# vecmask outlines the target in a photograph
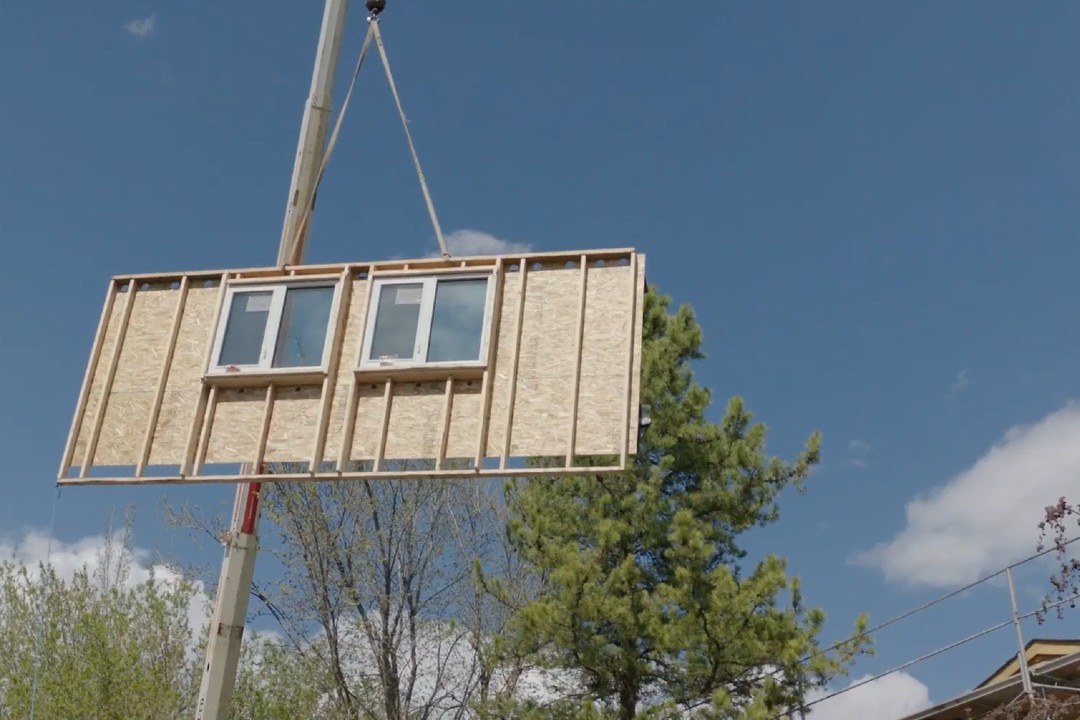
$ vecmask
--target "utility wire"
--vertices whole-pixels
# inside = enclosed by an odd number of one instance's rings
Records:
[[[925,654],[913,660],[904,663],[878,674],[826,695],[811,702],[802,704],[799,709],[804,710],[828,700],[902,670],[1001,629],[1013,623],[1010,619]],[[1019,615],[1017,619],[1022,620],[1032,617],[1046,609],[1051,609],[1065,604],[1080,599],[1080,592],[1039,609]],[[782,720],[788,711],[774,716],[769,720]]]
[[[824,649],[807,655],[800,660],[801,665],[814,658],[826,654],[862,637],[868,637],[886,628],[967,591],[999,576],[1012,569],[1020,566],[1079,541],[1080,536],[1076,536],[1057,546],[1045,549],[972,582],[958,589],[947,593],[860,633],[855,634]],[[833,692],[809,703],[803,703],[797,710],[801,711],[902,670],[1001,629],[1013,623],[1010,619],[883,672],[842,689]],[[1023,620],[1073,601],[1080,599],[1080,592],[1072,596],[1018,616],[1016,620]],[[769,720],[782,720],[789,711],[774,716]]]
[[[1009,570],[1022,565],[1057,550],[1057,546],[1039,552],[970,583],[958,589],[940,596],[924,604],[877,625],[861,633],[855,634],[843,639],[824,649],[808,654],[801,659],[799,663],[805,663],[812,659],[833,651],[857,639],[870,636],[886,628],[976,587],[1005,573]],[[1062,548],[1080,540],[1080,535],[1062,543]]]

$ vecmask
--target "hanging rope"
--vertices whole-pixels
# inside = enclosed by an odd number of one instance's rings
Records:
[[[320,168],[307,201],[303,206],[303,213],[286,257],[286,264],[298,264],[300,241],[310,221],[319,189],[337,141],[361,69],[364,63],[371,41],[374,37],[405,134],[429,215],[442,256],[448,259],[450,255],[410,130],[409,125],[391,69],[379,27],[378,13],[373,13],[369,18],[369,26],[349,87],[325,150]]]
[[[420,162],[410,131],[409,126],[391,70],[387,54],[383,42],[377,18],[373,18],[370,23],[374,33],[376,42],[403,127],[433,227],[441,251],[444,258],[449,258],[450,256]]]
[[[51,566],[52,543],[55,527],[56,510],[62,487],[58,484],[53,499],[47,543],[47,549],[42,578],[42,615],[35,640],[35,650],[33,662],[33,673],[30,703],[29,720],[35,719],[43,655],[44,633],[49,621],[48,612],[48,594],[49,580],[48,576]]]
[[[325,150],[320,168],[306,203],[302,206],[304,210],[295,235],[292,239],[287,257],[287,264],[297,264],[299,260],[299,241],[305,231],[313,210],[318,191],[334,149],[360,72],[369,49],[371,40],[376,31],[377,23],[372,22],[367,33],[354,70],[349,87]]]

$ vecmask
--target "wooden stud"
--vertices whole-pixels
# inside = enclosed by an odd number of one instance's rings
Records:
[[[203,421],[193,470],[193,474],[197,476],[201,473],[208,451],[211,440],[218,401],[218,390],[217,386],[211,386],[205,409],[205,417]]]
[[[585,319],[587,285],[588,277],[588,256],[582,255],[580,259],[580,283],[576,324],[574,366],[571,391],[572,395],[570,411],[567,451],[565,463],[566,467],[572,466],[576,450],[577,419],[580,396],[580,387]]]
[[[271,384],[266,387],[265,400],[262,422],[256,448],[256,456],[252,468],[262,468],[264,461],[266,448],[272,420],[275,398],[275,385]]]
[[[453,400],[454,379],[451,377],[446,379],[443,409],[440,426],[440,444],[435,464],[436,471],[441,469],[446,456],[452,412]]]
[[[518,290],[518,304],[513,333],[513,349],[508,382],[508,398],[505,419],[504,439],[499,469],[505,469],[509,461],[513,419],[521,344],[524,314],[528,268],[527,258],[521,258],[519,268],[520,280]]]
[[[633,373],[635,349],[635,339],[638,327],[637,317],[638,276],[637,267],[638,258],[636,252],[630,258],[630,312],[628,324],[628,342],[627,361],[625,377],[625,412],[620,451],[620,465],[625,469],[627,465],[630,439],[631,426],[639,424],[634,422],[633,408],[631,407],[633,392]]]
[[[186,475],[192,472],[199,448],[199,443],[202,433],[203,426],[206,421],[206,411],[212,395],[216,404],[216,387],[208,388],[205,382],[201,388],[188,436],[188,440],[181,468],[181,476]],[[207,339],[207,343],[202,365],[202,373],[206,373],[209,367],[218,325],[221,321],[230,273],[226,272],[218,276],[219,290],[215,312]],[[209,417],[213,417],[213,409]]]
[[[86,477],[93,462],[105,416],[109,398],[123,348],[125,336],[128,328],[138,284],[133,280],[128,283],[127,297],[122,313],[120,324],[117,330],[117,338],[110,357],[108,370],[101,390],[92,428],[85,450],[82,464],[80,468],[80,477]]]
[[[327,374],[322,385],[319,418],[309,471],[318,471],[324,458],[332,404],[335,396],[339,362],[351,298],[352,282],[347,267],[339,277],[340,288],[338,294],[337,316],[332,327],[333,336],[330,341],[330,356],[327,362]]]
[[[503,259],[501,257],[496,264],[494,280],[495,286],[493,295],[495,300],[492,304],[492,313],[488,335],[487,359],[483,372],[481,388],[481,413],[478,432],[477,449],[474,459],[474,468],[480,468],[487,453],[487,449],[492,398],[492,387],[494,375],[494,364],[496,360],[505,283],[505,271]]]
[[[135,473],[136,477],[142,476],[148,463],[164,397],[168,376],[174,355],[188,295],[189,278],[185,276],[180,282],[179,293],[176,310],[172,322],[168,347],[164,357],[146,434],[145,434],[142,449]]]
[[[75,411],[74,421],[68,435],[58,477],[63,478],[71,467],[78,438],[82,428],[86,408],[92,387],[93,378],[97,369],[117,293],[117,284],[116,280],[110,280],[103,308],[96,331],[88,365],[85,372]]]
[[[383,459],[388,435],[394,381],[391,379],[386,379],[384,389],[384,400],[383,413],[380,428],[380,437],[375,456],[373,466],[373,471],[378,472]]]
[[[337,472],[344,472],[347,465],[350,460],[359,403],[359,388],[360,382],[356,375],[356,370],[359,366],[362,356],[367,324],[371,316],[371,303],[374,281],[369,272],[366,280],[364,310],[364,318],[360,321],[356,354],[350,369],[351,380],[337,465]]]
[[[345,423],[342,434],[337,463],[337,472],[344,472],[346,466],[351,458],[351,448],[355,432],[356,416],[359,404],[359,383],[354,375],[350,388],[345,413]]]
[[[201,388],[190,428],[180,473],[181,477],[188,475],[192,472],[194,462],[197,451],[202,428],[206,418],[206,411],[211,390],[216,390],[216,386],[208,386],[204,384]]]

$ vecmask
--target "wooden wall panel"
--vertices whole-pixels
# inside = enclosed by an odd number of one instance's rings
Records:
[[[578,296],[580,269],[536,270],[530,268],[525,302],[515,404],[510,445],[510,455],[557,455],[565,452],[570,419],[571,382],[575,360],[572,353],[575,343]]]
[[[116,292],[93,351],[99,360],[86,381],[86,398],[72,452],[66,454],[60,482],[160,482],[239,481],[257,476],[199,476],[201,465],[252,463],[310,463],[324,434],[323,462],[367,461],[367,469],[317,467],[300,479],[381,475],[387,466],[372,474],[371,461],[428,460],[440,470],[426,475],[491,475],[501,471],[489,463],[470,470],[474,458],[495,458],[505,473],[511,458],[529,456],[599,455],[619,457],[619,465],[600,470],[615,472],[636,448],[640,365],[641,312],[644,289],[644,257],[629,250],[509,256],[498,260],[503,271],[493,307],[493,358],[487,374],[490,397],[485,404],[483,373],[430,370],[422,377],[356,372],[370,298],[371,273],[467,272],[494,266],[493,258],[435,259],[362,265],[312,266],[133,277],[137,291],[129,305],[127,292]],[[345,320],[337,332],[332,356],[338,359],[326,377],[247,379],[238,374],[212,392],[203,378],[224,289],[218,280],[225,274],[230,282],[277,281],[309,276],[346,278]],[[67,477],[68,465],[79,467],[89,442],[96,442],[96,466],[140,466],[150,433],[148,466],[193,467],[195,473],[173,477]],[[109,390],[104,415],[97,421],[98,402],[104,390]],[[572,461],[550,472],[573,472]],[[157,396],[161,399],[156,425],[152,421]],[[115,288],[130,280],[117,277]]]
[[[106,381],[109,358],[116,347],[123,319],[123,305],[127,298],[125,293],[118,293],[110,312],[100,350],[100,360],[90,382],[90,391],[82,418],[81,428],[75,445],[74,458],[75,463],[80,463],[83,458],[93,430],[93,420],[99,408],[102,390]]]
[[[95,454],[94,465],[133,465],[131,458],[138,456],[143,439],[140,430],[144,433],[150,416],[153,399],[152,392],[111,393],[106,408],[99,441]]]
[[[635,284],[630,267],[590,268],[587,288],[581,374],[581,395],[577,415],[576,451],[580,455],[600,455],[613,453],[613,448],[619,448],[626,412],[625,363],[618,360],[628,357],[632,328],[636,322],[625,302]]]
[[[343,337],[338,369],[339,379],[351,373],[359,358],[360,348],[362,341],[363,328],[368,298],[368,280],[353,280],[346,329]]]
[[[361,383],[358,387],[357,396],[358,396],[356,417],[351,454],[352,460],[369,460],[374,458],[378,444],[384,405],[384,389],[382,383]]]
[[[296,388],[284,386],[278,391],[274,404],[267,442],[265,460],[269,462],[306,462],[310,461],[318,423],[321,395],[321,387],[308,387]]]
[[[94,461],[101,465],[125,465],[127,459],[139,453],[150,417],[156,388],[168,350],[172,318],[181,295],[164,284],[139,288],[136,292],[101,429],[101,436]]]
[[[324,462],[337,462],[345,429],[347,408],[354,381],[352,373],[346,373],[338,377],[340,383],[336,386],[327,428],[327,440],[323,458]]]
[[[443,382],[409,382],[395,384],[389,420],[386,448],[384,454],[385,459],[415,459],[436,457],[440,441],[440,423],[445,391]]]
[[[186,448],[190,429],[195,418],[198,396],[201,391],[203,367],[207,347],[211,341],[220,291],[219,287],[205,287],[199,282],[189,289],[172,361],[167,378],[165,391],[150,456],[151,465],[180,465]]]
[[[515,336],[521,299],[527,296],[529,288],[527,271],[524,276],[526,280],[523,294],[522,289],[522,274],[520,270],[516,272],[508,272],[505,277],[500,303],[496,311],[500,316],[499,325],[500,329],[494,363],[491,393],[490,417],[485,457],[499,457],[504,453],[507,422],[507,414],[514,384],[512,376],[516,377],[517,369],[515,361]]]
[[[212,418],[212,428],[206,454],[206,463],[222,463],[253,462],[256,454],[265,401],[264,393],[243,389],[226,389],[219,391],[215,409]]]
[[[450,458],[473,458],[476,452],[482,412],[481,397],[481,381],[466,381],[456,383],[454,388],[446,454]]]

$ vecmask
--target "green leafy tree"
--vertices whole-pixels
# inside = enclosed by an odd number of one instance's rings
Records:
[[[139,583],[131,582],[129,534],[118,544],[108,540],[95,569],[79,568],[70,579],[61,578],[52,567],[29,568],[13,561],[0,562],[0,720],[24,720],[29,717],[37,680],[35,716],[42,720],[73,718],[84,720],[167,720],[191,717],[194,711],[194,682],[198,662],[192,650],[193,640],[187,611],[196,591],[188,582],[151,577]]]
[[[545,595],[525,604],[516,615],[512,645],[535,652],[561,678],[556,713],[563,716],[570,701],[576,717],[644,717],[767,718],[799,707],[804,692],[842,673],[856,653],[867,651],[863,617],[857,624],[855,638],[828,653],[821,652],[817,640],[825,618],[820,610],[802,608],[798,580],[787,575],[784,559],[770,555],[744,572],[740,534],[778,520],[778,496],[790,487],[799,490],[819,458],[819,435],[811,435],[804,450],[791,463],[765,454],[766,427],[755,423],[739,398],[732,399],[719,424],[706,419],[711,393],[694,382],[690,363],[701,358],[702,332],[688,306],[669,313],[669,299],[650,290],[645,299],[641,398],[652,414],[631,470],[616,476],[582,475],[535,480],[509,485],[510,537],[519,557],[547,579]],[[556,710],[520,706],[521,717],[541,716]]]
[[[303,653],[289,644],[273,638],[254,635],[244,640],[237,676],[235,692],[230,710],[230,720],[304,720],[315,718],[322,720],[336,720],[347,716],[333,713],[326,700],[333,686],[323,667],[314,661],[315,653]]]

